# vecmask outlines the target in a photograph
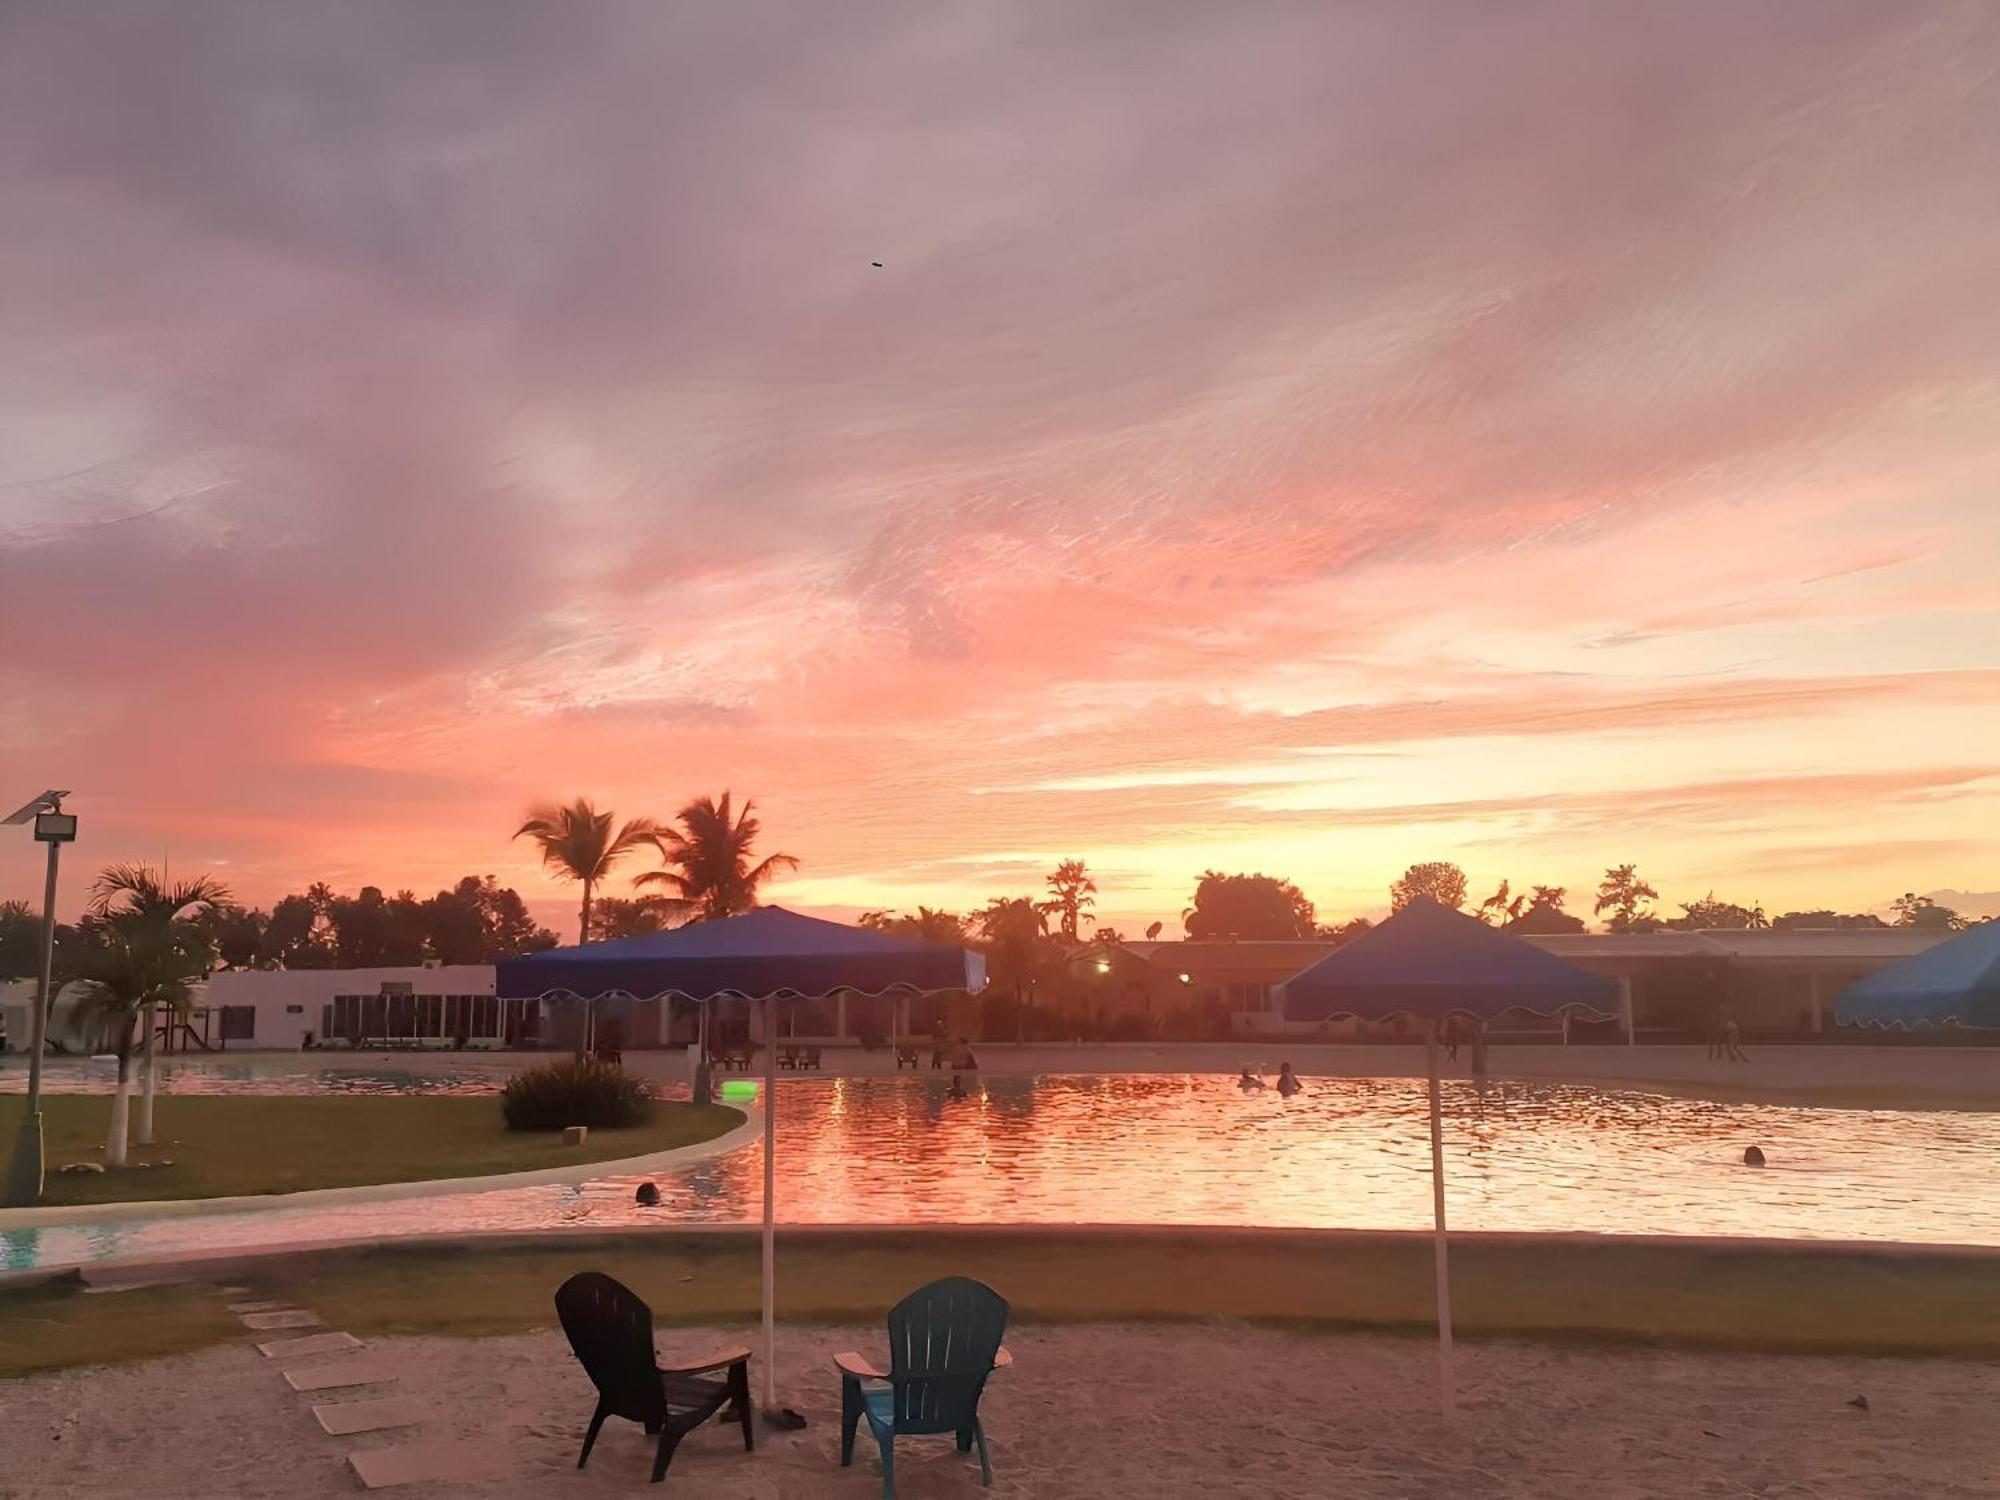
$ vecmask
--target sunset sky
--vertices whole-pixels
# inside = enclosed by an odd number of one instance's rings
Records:
[[[1481,895],[1499,878],[1591,888],[1607,863],[1635,861],[1667,897],[1869,909],[1906,889],[2000,893],[2000,16],[1991,4],[1535,5],[1027,4],[255,4],[9,5],[0,16],[0,801],[70,787],[83,828],[62,905],[113,858],[216,871],[258,903],[315,880],[430,891],[466,872],[494,872],[572,932],[574,903],[508,835],[531,800],[587,794],[625,814],[667,815],[695,792],[750,793],[801,870],[773,898],[813,910],[971,904],[1031,889],[1059,857],[1087,859],[1113,921],[1176,920],[1204,866],[1289,876],[1332,918],[1378,909],[1409,862],[1456,859]],[[16,829],[0,840],[0,895],[40,899],[39,850]]]

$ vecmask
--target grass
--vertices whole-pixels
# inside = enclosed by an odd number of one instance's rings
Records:
[[[741,1112],[724,1106],[662,1103],[650,1125],[618,1130],[592,1130],[583,1147],[563,1147],[558,1134],[506,1131],[497,1096],[318,1096],[314,1097],[161,1095],[157,1101],[156,1144],[130,1148],[128,1169],[69,1175],[58,1170],[66,1162],[99,1162],[112,1100],[103,1095],[54,1095],[43,1098],[49,1169],[43,1203],[51,1206],[283,1193],[312,1189],[517,1172],[648,1154],[713,1139],[742,1121]],[[22,1098],[0,1098],[0,1140],[11,1140],[23,1108]]]
[[[1458,1331],[1465,1336],[1518,1336],[1796,1353],[2000,1357],[2000,1256],[1509,1236],[1453,1241],[1453,1298]],[[1013,1231],[890,1229],[854,1234],[799,1229],[783,1234],[779,1262],[779,1316],[805,1322],[877,1321],[907,1290],[947,1272],[974,1275],[1002,1289],[1023,1322],[1143,1321],[1224,1318],[1320,1328],[1430,1332],[1431,1250],[1423,1236],[1323,1233]],[[752,1323],[757,1315],[758,1251],[755,1235],[647,1233],[568,1236],[562,1243],[432,1244],[363,1247],[270,1259],[230,1275],[258,1295],[296,1300],[354,1334],[509,1334],[552,1327],[551,1293],[576,1269],[601,1268],[636,1288],[664,1322]],[[149,1287],[103,1296],[60,1283],[0,1292],[0,1375],[156,1355],[245,1337],[212,1284]]]

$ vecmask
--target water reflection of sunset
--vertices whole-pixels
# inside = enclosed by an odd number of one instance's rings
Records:
[[[1243,1093],[1224,1075],[992,1076],[966,1100],[946,1099],[947,1081],[932,1076],[786,1081],[779,1088],[778,1216],[790,1223],[1159,1223],[1415,1229],[1429,1224],[1428,1151],[1422,1083],[1406,1079],[1315,1079],[1297,1099]],[[1782,1108],[1541,1083],[1469,1084],[1445,1084],[1447,1177],[1454,1230],[1526,1230],[1895,1240],[2000,1245],[2000,1202],[1983,1187],[2000,1145],[2000,1114]],[[636,1211],[631,1179],[410,1201],[39,1230],[4,1251],[20,1260],[161,1252],[198,1246],[461,1230],[655,1223],[748,1223],[760,1216],[763,1151],[756,1145],[659,1177],[663,1207]],[[1736,1165],[1746,1142],[1762,1145],[1772,1165],[1754,1173]]]

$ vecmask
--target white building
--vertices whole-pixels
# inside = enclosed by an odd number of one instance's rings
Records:
[[[495,1000],[495,967],[490,965],[227,971],[213,974],[201,988],[195,1004],[209,1011],[206,1033],[211,1046],[295,1050],[307,1044],[393,1042],[408,1045],[450,1046],[461,1040],[475,1048],[534,1041],[540,1018],[537,1002]]]

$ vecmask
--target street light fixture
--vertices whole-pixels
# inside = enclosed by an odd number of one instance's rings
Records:
[[[7,1183],[7,1203],[11,1206],[30,1206],[40,1200],[44,1182],[44,1135],[41,1108],[41,1077],[50,1005],[59,854],[61,845],[77,838],[77,816],[63,812],[61,803],[70,792],[51,790],[30,801],[3,821],[6,826],[33,822],[35,840],[48,846],[40,969],[31,1027],[30,1075],[24,1115],[17,1135]]]

